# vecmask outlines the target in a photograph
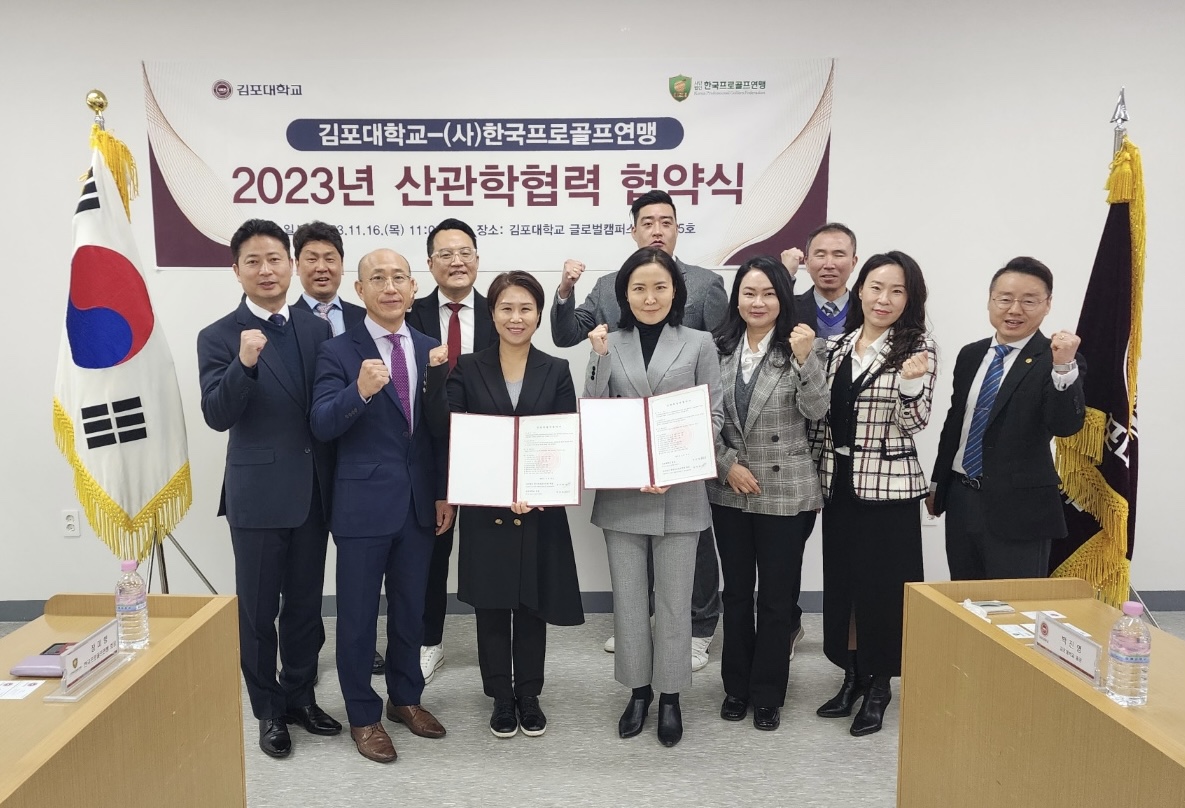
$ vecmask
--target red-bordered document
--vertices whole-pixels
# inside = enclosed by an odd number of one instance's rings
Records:
[[[580,417],[575,413],[519,417],[452,413],[450,429],[448,498],[449,504],[497,507],[508,507],[516,501],[537,507],[554,507],[580,504]]]
[[[591,489],[616,489],[664,486],[716,477],[716,467],[710,398],[707,385],[700,386],[647,398],[583,398],[577,403],[581,419],[581,447],[584,487]]]

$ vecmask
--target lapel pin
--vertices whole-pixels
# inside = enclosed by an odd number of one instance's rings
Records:
[[[1032,357],[1029,357],[1025,359],[1026,364],[1031,364],[1033,360]]]

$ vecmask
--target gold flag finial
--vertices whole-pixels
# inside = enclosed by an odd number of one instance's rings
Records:
[[[87,105],[96,115],[100,115],[104,112],[108,105],[108,99],[102,91],[96,89],[91,91],[87,94],[86,101]]]
[[[138,194],[138,177],[135,162],[126,145],[106,131],[103,113],[109,105],[106,95],[101,90],[93,89],[87,94],[86,103],[95,114],[91,137],[91,146],[101,152],[114,180],[126,213],[130,220],[130,200]]]

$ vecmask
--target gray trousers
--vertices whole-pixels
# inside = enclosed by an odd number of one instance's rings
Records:
[[[699,534],[691,602],[692,636],[698,638],[712,638],[717,627],[722,607],[721,597],[719,588],[720,572],[713,526],[710,526]],[[650,614],[654,613],[653,588],[653,557],[652,553],[647,556],[647,568],[650,593]]]
[[[660,693],[678,693],[688,688],[692,682],[690,646],[692,629],[689,617],[699,534],[693,533],[650,536],[606,530],[605,535],[614,598],[615,680],[631,688],[650,685]],[[654,574],[654,625],[652,630],[649,618],[647,556],[652,551]]]

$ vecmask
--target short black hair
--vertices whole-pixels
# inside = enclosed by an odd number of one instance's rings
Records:
[[[430,258],[434,251],[434,238],[438,232],[448,230],[455,230],[460,231],[468,235],[475,249],[477,248],[477,238],[475,233],[469,225],[459,219],[451,218],[446,218],[430,230],[427,239],[427,254]]]
[[[850,239],[852,247],[853,256],[857,255],[857,241],[856,236],[852,230],[844,224],[837,222],[828,222],[816,228],[808,234],[805,251],[809,257],[810,251],[810,246],[815,237],[823,233],[832,232],[844,234]]]
[[[345,256],[342,238],[337,227],[320,221],[314,221],[299,226],[293,236],[293,249],[295,258],[299,259],[304,246],[310,242],[319,241],[331,244],[337,251],[344,261]]]
[[[624,330],[632,330],[638,323],[629,305],[628,298],[628,288],[630,277],[637,268],[650,264],[658,264],[668,271],[671,276],[674,289],[674,299],[664,323],[673,326],[679,326],[682,321],[687,298],[687,286],[682,272],[673,258],[660,248],[645,247],[636,251],[627,259],[618,272],[615,281],[615,294],[621,312],[618,327]]]
[[[255,236],[266,236],[274,238],[282,243],[289,258],[291,258],[291,250],[289,236],[279,225],[272,221],[263,219],[249,219],[241,225],[231,238],[230,247],[236,265],[243,243]]]
[[[632,222],[636,225],[639,212],[643,208],[650,205],[659,204],[665,204],[670,206],[673,213],[677,214],[675,205],[670,195],[663,191],[657,190],[651,190],[637,198],[632,204],[630,209]]]
[[[1047,294],[1051,296],[1053,291],[1053,275],[1047,266],[1035,258],[1024,256],[1019,256],[1008,261],[1006,265],[995,272],[991,280],[989,291],[993,290],[996,282],[1001,275],[1010,272],[1034,276],[1043,282],[1047,290]]]
[[[545,295],[542,285],[533,275],[524,271],[515,270],[502,273],[495,277],[488,287],[486,295],[488,308],[492,316],[495,310],[499,296],[512,286],[520,287],[528,291],[535,300],[539,321],[537,325],[541,324]]]

